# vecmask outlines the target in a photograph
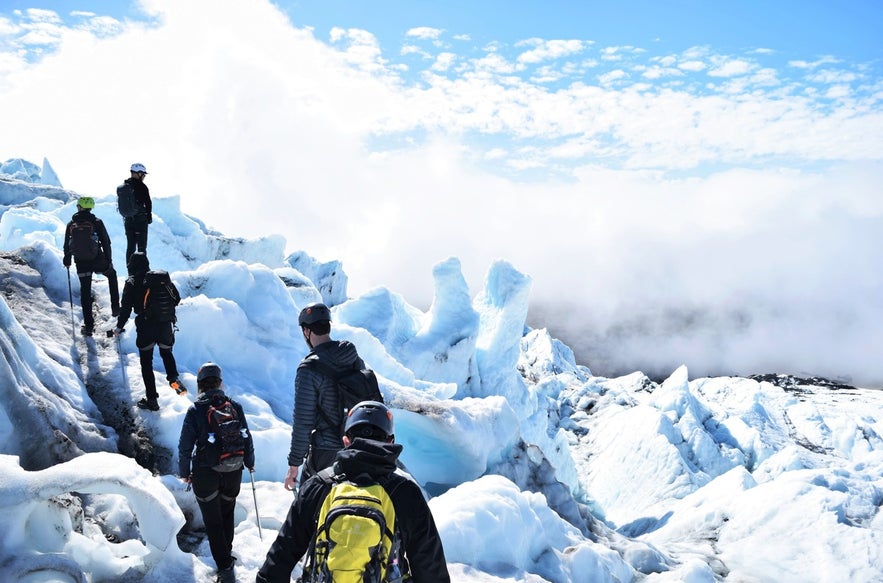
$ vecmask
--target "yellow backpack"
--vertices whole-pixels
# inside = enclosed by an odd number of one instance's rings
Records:
[[[308,551],[301,582],[308,583],[389,583],[402,581],[398,563],[398,538],[395,534],[395,509],[386,491],[381,484],[358,485],[346,480],[345,476],[335,476],[329,467],[318,475],[333,484],[319,511],[316,533]]]

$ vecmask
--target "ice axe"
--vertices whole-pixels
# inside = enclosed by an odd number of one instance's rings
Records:
[[[249,473],[252,487],[256,518],[256,522],[258,527],[260,540],[263,540],[259,514],[256,495],[255,483],[253,475],[255,470],[249,468]]]
[[[69,292],[70,311],[71,315],[72,333],[72,337],[76,340],[75,333],[75,324],[73,308],[72,289],[70,273],[70,266],[66,266],[68,282]]]

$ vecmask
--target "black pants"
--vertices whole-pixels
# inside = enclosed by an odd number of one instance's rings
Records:
[[[136,345],[139,350],[140,361],[142,377],[148,399],[158,399],[153,367],[153,350],[156,344],[159,348],[159,353],[164,365],[167,380],[172,381],[178,378],[176,363],[172,350],[175,341],[173,322],[153,322],[143,319],[139,316],[136,320]]]
[[[192,477],[192,487],[202,514],[212,555],[218,569],[228,568],[233,560],[231,554],[234,535],[234,518],[235,502],[240,490],[243,470],[222,473],[206,468],[196,468]]]
[[[78,265],[78,277],[80,284],[81,305],[83,312],[83,319],[84,325],[91,330],[94,326],[94,318],[92,310],[93,304],[91,291],[93,270],[81,271]],[[113,314],[118,314],[120,302],[117,273],[111,264],[107,270],[99,273],[107,277],[110,296],[111,309]]]
[[[146,253],[146,249],[148,236],[148,224],[147,217],[136,216],[124,219],[124,225],[127,242],[126,253],[125,253],[127,265],[130,257],[135,250]]]

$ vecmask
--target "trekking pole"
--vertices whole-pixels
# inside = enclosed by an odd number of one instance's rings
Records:
[[[72,288],[70,274],[70,266],[66,266],[68,282],[69,286],[69,297],[71,318],[72,330],[72,336],[75,341],[75,323],[73,309]]]
[[[253,495],[256,517],[256,522],[258,527],[260,540],[263,540],[259,514],[258,509],[256,494],[255,484],[253,475],[254,471],[250,469],[249,472],[250,478],[253,491]]]

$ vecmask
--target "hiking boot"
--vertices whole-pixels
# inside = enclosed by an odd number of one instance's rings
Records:
[[[137,402],[137,407],[147,410],[154,411],[158,411],[159,407],[157,399],[149,399],[145,397]]]
[[[236,557],[231,557],[231,563],[227,568],[218,570],[218,574],[217,583],[236,583],[236,579],[234,569]]]
[[[81,328],[81,335],[83,336],[90,337],[93,335],[93,331],[94,331],[92,326],[83,325]]]
[[[177,394],[182,396],[186,394],[187,390],[185,386],[181,383],[180,379],[177,379],[170,381],[170,386]]]

